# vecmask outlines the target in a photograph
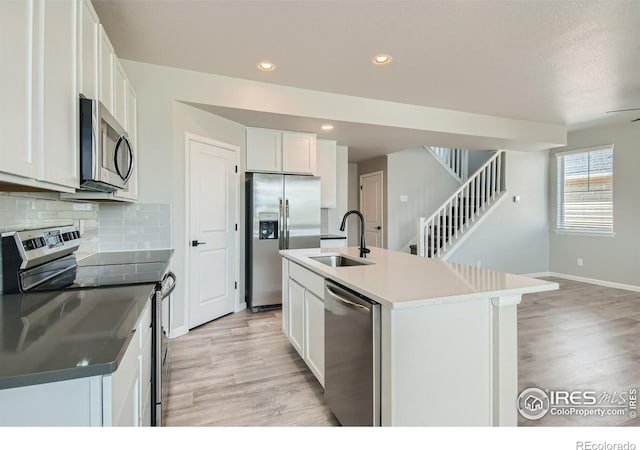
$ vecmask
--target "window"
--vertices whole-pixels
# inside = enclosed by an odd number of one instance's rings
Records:
[[[600,147],[556,154],[558,171],[557,184],[557,230],[603,233],[608,234],[613,233],[613,146]]]

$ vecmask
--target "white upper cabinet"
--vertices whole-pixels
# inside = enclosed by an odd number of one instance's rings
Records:
[[[0,148],[0,172],[25,177],[34,177],[36,167],[32,144],[31,128],[33,109],[32,84],[33,80],[32,63],[35,55],[33,51],[33,28],[34,20],[33,1],[0,1],[0,59],[2,66],[0,73],[0,134],[2,141]]]
[[[62,0],[53,2],[48,1],[40,3],[42,28],[40,37],[42,44],[38,83],[40,92],[38,96],[41,104],[39,125],[37,129],[37,146],[40,150],[41,158],[38,173],[38,180],[73,188],[79,187],[78,148],[78,98],[76,82],[78,69],[76,43],[78,25],[77,16],[79,5],[75,0]]]
[[[137,109],[136,96],[131,83],[127,82],[126,85],[126,95],[125,99],[126,105],[126,112],[124,126],[129,136],[129,140],[134,152],[133,170],[132,175],[127,184],[127,189],[118,191],[115,195],[116,198],[133,201],[137,200],[138,196],[138,186],[137,131]]]
[[[273,172],[282,172],[282,133],[278,130],[263,129],[255,128],[246,128],[246,170],[250,172],[256,171]]]
[[[0,61],[7,62],[0,71],[0,134],[3,143],[0,147],[0,187],[7,190],[40,189],[74,194],[79,186],[78,100],[80,95],[102,101],[132,135],[136,135],[135,107],[135,95],[104,31],[90,0],[65,0],[47,1],[21,0],[17,1],[0,1]],[[137,184],[135,179],[126,194],[129,199],[137,196]],[[132,115],[131,124],[127,125],[127,115]]]
[[[246,128],[246,170],[250,172],[274,172],[304,174],[313,174],[316,170],[316,138],[315,134],[256,128]]]
[[[312,174],[316,172],[316,135],[307,133],[282,132],[282,154],[283,172],[288,173],[295,173]]]
[[[78,43],[79,47],[80,67],[80,74],[78,86],[79,93],[90,99],[95,99],[99,98],[100,89],[99,82],[99,77],[100,35],[100,28],[99,19],[90,1],[85,0],[81,2],[79,14],[80,38]]]
[[[321,177],[321,208],[336,208],[337,167],[336,160],[336,141],[332,140],[317,139],[317,175]]]
[[[114,66],[115,55],[113,47],[104,29],[101,24],[100,29],[100,63],[99,78],[100,94],[99,99],[108,110],[113,114],[114,110]]]
[[[113,103],[113,114],[116,120],[126,129],[127,96],[128,82],[124,71],[117,57],[114,57],[114,69],[113,76],[114,80]]]

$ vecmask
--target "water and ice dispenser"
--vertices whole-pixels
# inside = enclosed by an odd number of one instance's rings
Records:
[[[259,213],[259,240],[268,239],[278,239],[278,221],[279,217],[278,213]]]

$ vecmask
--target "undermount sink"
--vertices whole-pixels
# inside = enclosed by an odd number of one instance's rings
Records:
[[[328,266],[335,267],[346,267],[353,266],[370,265],[374,263],[354,259],[340,255],[322,255],[309,258]]]

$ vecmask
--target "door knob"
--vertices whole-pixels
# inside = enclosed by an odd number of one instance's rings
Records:
[[[205,242],[200,242],[197,240],[192,240],[191,242],[191,246],[193,247],[197,247],[198,245],[202,245],[207,243]]]
[[[377,226],[376,228],[377,230],[381,230],[382,227],[381,226]]]

